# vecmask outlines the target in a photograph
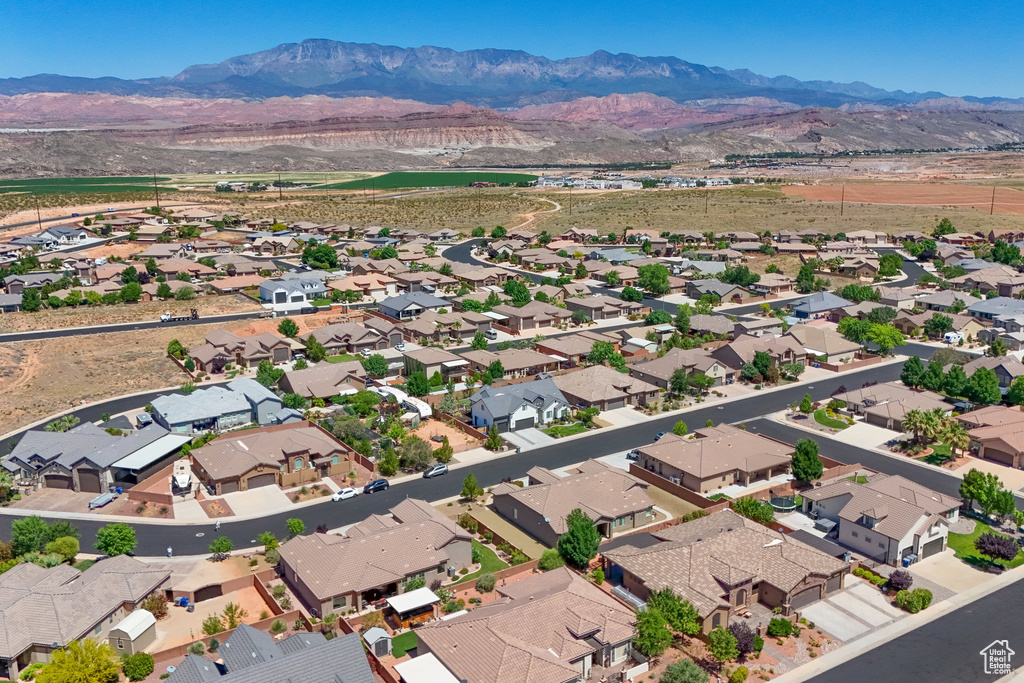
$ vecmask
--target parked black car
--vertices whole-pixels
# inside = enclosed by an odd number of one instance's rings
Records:
[[[379,491],[384,491],[388,489],[390,485],[387,479],[379,479],[368,483],[363,489],[363,493],[367,494]]]

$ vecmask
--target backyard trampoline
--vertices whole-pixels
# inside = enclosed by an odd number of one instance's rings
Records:
[[[776,511],[793,511],[796,507],[795,496],[787,496],[783,497],[772,497],[769,499],[769,503]]]

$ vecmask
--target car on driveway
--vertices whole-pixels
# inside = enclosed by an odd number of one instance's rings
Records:
[[[637,461],[639,457],[639,452],[636,448],[626,453],[625,458],[630,461]]]
[[[363,490],[363,493],[369,494],[374,492],[387,490],[390,485],[387,479],[379,479],[371,482],[366,485]]]
[[[439,463],[432,466],[423,473],[423,478],[431,478],[444,475],[448,473],[448,465],[441,463]]]
[[[352,487],[346,487],[332,495],[332,501],[338,501],[356,497],[360,494],[360,490]]]

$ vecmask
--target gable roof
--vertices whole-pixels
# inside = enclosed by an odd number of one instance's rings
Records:
[[[55,463],[69,470],[84,460],[101,469],[109,467],[169,434],[162,426],[154,424],[124,436],[114,436],[92,423],[85,423],[65,432],[48,432],[40,430],[31,430],[26,433],[5,460],[18,463],[26,470],[38,469],[48,464]]]
[[[500,387],[484,386],[469,399],[474,407],[479,403],[483,404],[491,415],[496,417],[510,415],[526,402],[539,406],[543,409],[552,404],[558,403],[569,405],[568,401],[551,378],[545,378],[517,384],[512,384]]]
[[[804,325],[795,325],[788,330],[787,336],[794,337],[807,352],[813,352],[817,355],[828,355],[854,352],[860,349],[860,344],[847,339],[834,330]]]
[[[564,393],[588,403],[626,398],[639,394],[657,392],[658,387],[603,365],[595,365],[573,372],[560,375],[554,378],[555,385]]]
[[[810,295],[796,300],[791,303],[791,307],[794,312],[803,312],[809,314],[828,311],[838,308],[843,308],[851,305],[853,303],[830,292],[822,291]]]
[[[216,481],[240,476],[261,465],[273,470],[277,470],[284,461],[293,456],[302,456],[309,464],[318,459],[348,453],[339,442],[322,430],[307,423],[293,423],[283,429],[278,427],[256,429],[222,436],[191,452],[194,463],[202,468]]]
[[[729,425],[722,425],[718,427],[697,429],[692,436],[684,437],[669,433],[656,442],[639,448],[641,454],[670,465],[701,480],[733,471],[753,472],[790,463],[794,451],[793,447],[765,436],[748,432]]]

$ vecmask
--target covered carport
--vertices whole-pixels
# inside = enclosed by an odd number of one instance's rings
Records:
[[[114,477],[116,481],[135,484],[145,479],[159,469],[167,466],[166,459],[192,440],[191,434],[168,433],[114,463],[111,467],[115,470]]]

